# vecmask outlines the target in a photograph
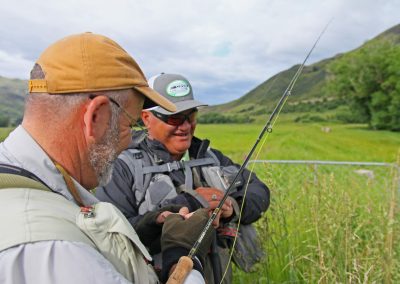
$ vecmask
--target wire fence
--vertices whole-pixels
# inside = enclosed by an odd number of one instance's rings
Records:
[[[343,184],[352,185],[373,187],[377,189],[385,190],[392,186],[393,179],[393,175],[400,176],[400,166],[394,163],[376,162],[361,162],[339,161],[302,160],[301,160],[250,160],[247,167],[250,168],[255,164],[255,172],[265,178],[265,176],[276,186],[287,186],[290,180],[298,184],[310,183],[317,184],[320,180],[328,175],[334,176],[336,180]],[[398,190],[400,193],[400,179],[398,179]]]
[[[271,192],[271,205],[267,212],[256,224],[267,257],[254,272],[250,274],[235,270],[235,283],[400,283],[400,227],[398,206],[400,194],[400,166],[394,163],[282,160],[251,160],[246,168],[253,170],[261,180],[267,184]]]

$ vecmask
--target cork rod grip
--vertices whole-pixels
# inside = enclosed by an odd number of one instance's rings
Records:
[[[182,284],[192,269],[193,267],[193,262],[191,258],[187,256],[182,256],[179,260],[174,270],[168,279],[167,284]]]

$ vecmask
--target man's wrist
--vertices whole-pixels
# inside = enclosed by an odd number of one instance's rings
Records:
[[[181,247],[175,247],[166,250],[162,252],[162,262],[161,281],[165,283],[168,279],[169,275],[173,272],[176,267],[177,262],[179,261],[180,257],[188,255],[189,251],[188,249]],[[203,267],[203,265],[199,259],[196,256],[192,258],[193,262],[193,269],[197,270],[198,271],[204,276]]]

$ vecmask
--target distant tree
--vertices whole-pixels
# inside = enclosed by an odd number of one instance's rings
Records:
[[[388,108],[390,105],[390,97],[382,91],[378,91],[371,94],[371,100],[370,104],[371,114],[370,125],[375,129],[383,129],[388,128],[386,127],[390,125],[391,119],[391,115],[388,110]]]
[[[0,114],[0,127],[8,127],[10,122],[10,121],[9,117],[1,116]]]
[[[399,112],[400,100],[400,46],[388,41],[372,42],[360,49],[345,55],[341,58],[329,66],[330,75],[327,87],[331,94],[339,96],[347,101],[347,104],[350,108],[353,121],[368,123],[372,129],[381,129],[400,130],[400,116]]]
[[[389,125],[391,130],[400,131],[400,46],[395,51],[391,53],[388,59],[392,64],[388,67],[390,75],[387,81],[383,84],[390,98],[391,102],[389,108],[388,106],[388,110],[390,117],[390,121]]]
[[[255,120],[254,119],[246,115],[223,115],[219,113],[216,113],[212,112],[210,113],[202,114],[197,118],[198,123],[207,124],[215,124],[236,123],[247,123],[252,122]]]
[[[22,123],[23,117],[21,117],[17,118],[14,122],[13,124],[12,122],[13,126],[16,126]]]

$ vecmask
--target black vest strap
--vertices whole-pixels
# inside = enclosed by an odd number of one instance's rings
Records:
[[[211,165],[215,163],[215,160],[212,158],[201,158],[203,159],[198,159],[186,161],[174,161],[169,163],[161,164],[163,165],[147,166],[143,167],[143,174],[154,173],[170,172],[190,167],[190,168],[200,166]]]
[[[0,163],[0,173],[3,174],[10,174],[14,175],[21,176],[31,179],[42,184],[46,187],[49,188],[46,184],[45,182],[44,182],[38,177],[32,173],[24,169],[13,165],[5,164]]]

